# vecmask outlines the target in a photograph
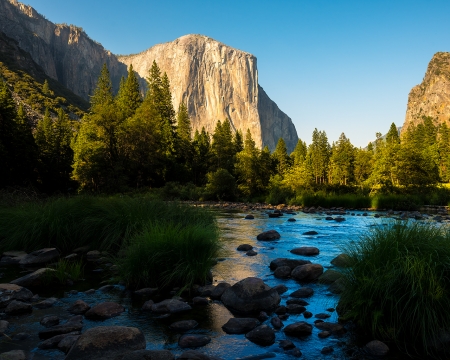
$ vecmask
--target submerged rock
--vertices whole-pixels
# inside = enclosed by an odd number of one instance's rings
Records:
[[[205,346],[207,344],[212,340],[209,336],[200,334],[187,334],[181,336],[178,341],[178,345],[182,348],[193,348]]]
[[[275,341],[275,334],[273,330],[269,326],[265,325],[260,325],[245,335],[247,339],[259,345],[265,346],[272,345]]]
[[[280,303],[280,297],[277,291],[267,285],[259,278],[250,277],[240,281],[229,288],[223,294],[221,299],[224,305],[231,310],[246,314],[251,313],[258,313],[261,311],[271,311]]]
[[[287,266],[292,270],[298,266],[309,264],[312,262],[308,260],[295,259],[283,258],[277,258],[273,260],[272,260],[270,264],[270,268],[271,270],[275,270],[279,267],[283,266]]]
[[[301,337],[311,335],[312,331],[312,325],[309,324],[303,321],[299,322],[297,322],[289,325],[285,327],[284,331],[286,335],[297,337]]]
[[[152,305],[152,311],[156,313],[170,313],[172,314],[191,310],[193,308],[186,303],[179,300],[173,299],[168,299]]]
[[[244,334],[252,330],[257,326],[259,325],[259,323],[258,319],[252,318],[230,318],[227,323],[222,326],[222,329],[228,334]]]
[[[127,353],[121,360],[175,360],[175,358],[173,354],[168,350],[138,350]]]
[[[5,310],[6,315],[18,315],[27,313],[32,312],[32,308],[31,304],[26,303],[18,300],[12,300],[8,305]]]
[[[91,307],[85,302],[82,300],[80,299],[76,301],[68,308],[68,312],[69,312],[75,315],[82,315],[86,313]]]
[[[146,343],[144,335],[140,330],[134,327],[116,326],[103,326],[89,329],[84,333],[80,337],[70,350],[65,360],[82,360],[105,359],[113,359],[120,358],[127,353],[137,350],[145,349]]]
[[[39,332],[39,338],[45,340],[53,337],[58,335],[67,334],[72,332],[76,332],[80,331],[83,327],[82,320],[82,316],[78,315],[79,316],[74,316],[67,320],[68,321],[64,324],[53,326],[45,330]]]
[[[86,318],[91,319],[103,320],[120,315],[125,310],[123,306],[114,302],[103,302],[93,307],[86,312],[85,315]]]
[[[306,246],[302,246],[304,247],[295,248],[289,251],[292,253],[297,255],[310,256],[314,256],[319,254],[319,249],[316,247]]]
[[[171,330],[178,332],[183,332],[194,329],[194,328],[198,326],[198,322],[194,320],[181,320],[183,321],[178,321],[173,323],[169,326]]]
[[[323,272],[323,266],[319,264],[305,264],[307,265],[303,265],[299,266],[292,270],[291,274],[292,275],[290,276],[299,281],[306,282],[311,282],[317,280]]]

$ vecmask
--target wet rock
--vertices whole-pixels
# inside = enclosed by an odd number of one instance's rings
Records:
[[[265,346],[272,345],[275,341],[275,334],[273,330],[269,326],[265,325],[260,325],[245,335],[248,340],[255,343],[259,345]]]
[[[173,323],[169,326],[171,330],[175,331],[176,332],[185,332],[189,330],[191,330],[198,326],[198,322],[194,320],[181,320],[183,321],[178,321]]]
[[[306,311],[306,309],[304,306],[296,304],[290,304],[286,306],[287,312],[291,314],[300,314]]]
[[[295,249],[290,250],[290,252],[297,255],[310,256],[314,256],[319,254],[319,249],[316,247],[306,246],[302,246],[304,247],[293,248]]]
[[[281,213],[277,213],[273,212],[275,213],[268,213],[269,218],[278,218],[283,215]]]
[[[29,301],[32,299],[33,295],[31,291],[21,286],[13,284],[0,284],[0,307],[6,307],[11,301],[16,300],[25,301]]]
[[[257,319],[261,322],[262,322],[266,321],[269,317],[267,313],[263,311],[262,311],[258,314]]]
[[[341,279],[338,279],[329,286],[329,291],[333,293],[334,294],[340,294],[344,291],[345,287],[345,282],[343,278],[339,278]]]
[[[312,317],[314,315],[309,311],[305,311],[303,314],[304,318],[305,318],[307,319]]]
[[[141,310],[146,311],[151,311],[152,309],[152,307],[154,303],[154,301],[150,300],[147,301],[142,305]]]
[[[343,217],[338,217],[334,219],[334,221],[339,222],[339,223],[344,221],[347,220]]]
[[[51,307],[59,300],[57,299],[52,297],[44,300],[33,305],[35,308],[42,309],[46,309]]]
[[[206,355],[198,351],[194,350],[188,350],[184,352],[176,359],[179,360],[214,360],[217,358],[213,358]]]
[[[100,258],[101,254],[101,252],[96,250],[91,251],[87,252],[86,257],[88,261],[96,260],[96,259]]]
[[[326,311],[330,312],[334,312],[336,310],[333,308],[327,308]]]
[[[288,222],[296,222],[296,219],[294,218],[290,218],[289,217]]]
[[[318,235],[318,232],[314,231],[308,231],[302,234],[303,235]]]
[[[383,357],[387,355],[389,351],[389,347],[384,343],[380,341],[376,340],[372,340],[374,341],[371,341],[365,345],[364,349],[368,355],[375,357]]]
[[[249,244],[242,244],[237,247],[238,252],[239,251],[247,251],[245,252],[252,250],[253,248],[253,246]]]
[[[12,300],[8,305],[5,310],[6,315],[18,315],[27,313],[32,312],[32,308],[31,304],[26,303],[18,300]]]
[[[103,320],[120,315],[125,310],[123,306],[114,302],[104,302],[95,306],[90,309],[85,313],[85,317],[88,319]]]
[[[58,343],[57,348],[65,353],[67,353],[72,347],[76,342],[79,339],[80,335],[70,335],[66,336]]]
[[[277,292],[277,293],[281,295],[282,294],[288,291],[288,289],[286,285],[282,284],[279,284],[273,287],[273,290],[274,288]]]
[[[193,305],[198,306],[204,305],[208,305],[209,304],[209,300],[208,299],[204,297],[198,296],[199,297],[195,297],[192,299]]]
[[[274,272],[274,276],[277,278],[289,278],[291,273],[291,268],[288,266],[280,266],[279,268],[278,266]]]
[[[311,335],[312,331],[312,325],[309,324],[305,322],[301,321],[302,322],[297,322],[289,325],[285,327],[284,332],[285,334],[289,336],[300,337]]]
[[[182,348],[195,348],[204,346],[209,343],[211,340],[210,336],[199,334],[187,334],[181,336],[178,341],[178,345]]]
[[[54,269],[46,268],[41,268],[31,273],[19,278],[12,281],[11,280],[11,284],[13,284],[25,287],[35,287],[43,285],[43,284],[48,277],[48,272],[52,272],[56,271]]]
[[[221,299],[224,305],[231,310],[246,314],[251,313],[257,313],[261,311],[271,311],[280,303],[280,297],[276,290],[272,289],[261,280],[260,278],[250,277],[240,281],[224,291]]]
[[[126,354],[121,360],[175,360],[175,358],[173,354],[168,350],[137,350]]]
[[[113,359],[120,358],[127,353],[137,350],[145,349],[146,343],[144,335],[140,330],[134,327],[116,326],[106,326],[104,327],[96,327],[89,329],[84,333],[80,337],[66,356],[65,360],[81,360],[104,359]]]
[[[280,306],[276,308],[274,312],[278,315],[286,314],[287,310],[285,306]]]
[[[257,252],[253,250],[250,250],[246,252],[246,255],[249,256],[256,256],[257,254]]]
[[[326,222],[327,221],[331,221],[335,219],[334,218],[330,216],[329,216],[325,217]]]
[[[324,284],[330,284],[342,277],[342,274],[339,272],[331,269],[327,269],[319,278],[319,283]]]
[[[13,340],[16,341],[22,341],[28,339],[30,336],[31,335],[25,332],[20,332],[22,333],[18,333],[13,336]]]
[[[315,315],[315,318],[324,320],[325,319],[329,318],[332,315],[325,313],[319,313]]]
[[[290,297],[299,298],[307,298],[311,297],[314,293],[314,290],[311,288],[307,287],[303,287],[295,291],[289,295]]]
[[[296,347],[294,343],[292,341],[288,340],[282,340],[279,342],[279,346],[284,350],[288,350],[293,349]]]
[[[18,251],[12,251],[10,252],[4,252],[2,257],[0,260],[0,266],[17,265],[19,265],[21,260],[27,255],[27,253]]]
[[[58,335],[67,334],[72,332],[76,332],[81,331],[83,326],[82,321],[82,316],[78,315],[79,316],[74,316],[68,319],[66,323],[54,326],[47,329],[39,332],[39,338],[45,340],[53,337]]]
[[[113,285],[105,285],[101,287],[98,290],[98,291],[103,292],[110,292],[115,289],[115,286]]]
[[[249,214],[245,216],[245,219],[254,219],[254,216],[250,214]]]
[[[55,260],[59,258],[60,254],[56,248],[46,248],[39,250],[35,251],[23,257],[19,264],[23,266],[40,266]]]
[[[22,350],[14,350],[6,352],[0,354],[0,360],[26,360],[28,357],[26,353]]]
[[[281,236],[280,235],[277,231],[273,230],[269,230],[269,231],[264,232],[257,235],[257,240],[264,241],[271,241],[280,239]]]
[[[199,288],[198,291],[200,295],[200,296],[205,297],[210,297],[212,293],[215,288],[215,286],[213,285],[207,285]]]
[[[288,351],[287,353],[292,356],[298,358],[302,356],[302,352],[298,348],[294,348],[294,349]]]
[[[321,354],[325,354],[324,355],[332,353],[334,351],[333,347],[329,346],[326,347],[325,347],[321,350]]]
[[[287,266],[292,270],[298,266],[304,265],[307,264],[311,264],[311,262],[307,260],[294,259],[282,258],[278,258],[271,261],[270,265],[270,269],[275,271],[278,267]]]
[[[327,331],[322,331],[318,333],[318,337],[322,339],[329,337],[331,334],[331,332]]]
[[[147,296],[151,297],[156,295],[158,292],[158,288],[145,288],[138,290],[134,292],[135,295],[142,296]]]
[[[331,264],[337,267],[348,267],[350,262],[350,257],[346,254],[340,254],[332,260],[331,259]]]
[[[228,283],[224,282],[218,284],[211,293],[210,297],[213,299],[220,299],[223,294],[225,291],[227,289],[232,286]]]
[[[0,320],[0,336],[5,333],[9,325],[9,322],[5,320]]]
[[[286,304],[289,305],[294,304],[304,306],[308,306],[309,304],[308,302],[300,298],[293,298],[295,299],[290,299],[286,301]]]
[[[271,320],[271,322],[272,326],[276,329],[281,329],[284,325],[279,317],[273,317]]]
[[[323,272],[323,266],[319,264],[305,264],[307,265],[303,265],[299,266],[292,270],[291,274],[291,278],[292,277],[298,281],[307,282],[311,282],[317,280]]]
[[[46,340],[38,344],[38,348],[45,350],[49,349],[53,349],[57,348],[58,345],[65,337],[73,335],[80,335],[80,332],[70,332],[72,333],[57,335]]]
[[[45,327],[48,328],[59,324],[60,322],[60,320],[58,316],[53,315],[49,315],[44,317],[40,320],[40,324]]]
[[[87,253],[89,251],[90,247],[88,244],[87,246],[85,246],[79,247],[73,250],[73,253],[81,254],[83,253]]]
[[[314,325],[318,328],[318,329],[326,331],[330,331],[333,335],[341,335],[345,333],[347,333],[346,332],[345,328],[341,325],[336,323],[322,322]]]
[[[94,289],[90,289],[84,292],[86,295],[90,295],[95,293],[96,290]]]
[[[18,257],[27,255],[27,253],[23,251],[6,251],[1,255],[5,256],[14,257]]]
[[[258,319],[252,318],[230,318],[227,323],[222,326],[222,329],[228,334],[244,334],[252,330],[257,326],[259,325],[259,323]]]
[[[64,257],[65,260],[73,260],[77,258],[78,258],[78,254],[74,253],[71,254]]]
[[[85,302],[83,300],[79,299],[80,300],[76,300],[68,309],[68,312],[73,314],[76,315],[82,315],[86,313],[91,307]]]
[[[188,304],[182,301],[174,299],[168,299],[152,305],[152,311],[156,313],[169,313],[173,314],[188,311],[192,309]]]

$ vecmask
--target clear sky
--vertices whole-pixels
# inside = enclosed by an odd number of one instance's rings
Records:
[[[66,1],[58,0],[23,0],[52,22],[74,24],[83,28],[89,36],[116,54],[138,53],[158,43],[171,41],[183,35],[192,33],[206,35],[231,46],[254,54],[258,58],[259,83],[284,112],[292,118],[300,138],[310,144],[313,128],[326,131],[330,142],[335,141],[343,131],[354,145],[364,147],[379,132],[386,133],[391,123],[401,126],[404,120],[408,95],[411,88],[421,82],[433,54],[439,51],[450,51],[450,1],[432,0],[359,0],[355,1],[327,0],[297,0],[219,1],[89,0]]]

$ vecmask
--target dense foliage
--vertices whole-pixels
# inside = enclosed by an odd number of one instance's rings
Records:
[[[447,204],[450,199],[449,192],[436,188],[450,180],[450,131],[446,124],[436,125],[432,118],[424,117],[422,123],[410,126],[400,137],[396,125],[392,124],[385,138],[378,132],[376,141],[370,144],[367,149],[355,148],[343,132],[336,142],[330,144],[325,131],[314,130],[310,145],[300,140],[292,153],[288,154],[284,141],[281,137],[272,154],[268,148],[258,149],[248,129],[243,135],[240,131],[234,131],[228,119],[219,119],[212,134],[197,129],[193,135],[186,103],[181,103],[177,111],[173,108],[169,80],[154,61],[147,79],[147,89],[145,97],[131,66],[127,78],[122,79],[118,93],[113,93],[108,68],[104,66],[91,99],[90,110],[79,122],[72,122],[61,108],[54,112],[54,105],[48,105],[45,116],[38,123],[34,131],[34,142],[30,140],[31,128],[27,127],[24,112],[14,106],[9,90],[2,84],[0,115],[14,125],[1,125],[16,129],[14,134],[2,136],[0,150],[10,153],[28,153],[21,159],[3,160],[29,170],[8,170],[17,173],[8,180],[4,180],[2,186],[13,185],[36,184],[47,193],[77,188],[83,192],[125,192],[153,188],[170,187],[162,192],[169,193],[171,198],[190,199],[236,200],[265,201],[273,203],[294,203],[305,205],[315,199],[353,194],[366,199],[355,202],[367,204],[380,194],[403,195],[422,194],[419,203],[431,201],[436,204]],[[42,84],[42,93],[51,92],[48,81]]]

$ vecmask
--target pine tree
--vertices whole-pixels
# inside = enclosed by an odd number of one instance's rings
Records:
[[[446,182],[450,181],[450,129],[445,122],[440,125],[438,133],[438,140],[439,162],[439,171],[440,177],[442,181]]]
[[[213,135],[212,149],[213,159],[213,165],[212,170],[216,170],[221,168],[227,170],[230,174],[234,174],[234,169],[236,150],[235,144],[233,142],[233,136],[230,123],[227,119],[222,122],[218,121]]]
[[[282,176],[288,169],[290,165],[290,159],[287,153],[286,143],[285,142],[283,138],[279,138],[275,149],[272,155],[273,160],[276,171],[276,173]]]
[[[45,79],[45,82],[44,80],[42,91],[44,95],[50,95],[51,93],[47,79]]]
[[[338,142],[334,144],[331,152],[330,163],[330,169],[329,173],[330,177],[330,183],[338,184],[343,185],[348,185],[349,181],[353,180],[354,152],[354,148],[349,139],[342,133],[339,138]]]
[[[386,136],[386,142],[389,144],[399,144],[400,142],[400,137],[399,137],[397,128],[395,124],[396,123],[392,123],[388,132]]]
[[[90,101],[91,105],[90,110],[94,113],[98,113],[102,111],[102,107],[106,107],[112,104],[113,100],[112,83],[111,84],[110,74],[108,69],[106,63],[105,63],[102,68],[97,84],[96,89],[95,89]]]
[[[311,164],[316,184],[324,183],[327,178],[327,173],[330,155],[330,147],[325,131],[318,131],[317,128],[313,131],[312,142],[308,149],[308,153],[311,159]]]
[[[136,111],[142,102],[142,97],[140,91],[139,83],[136,75],[133,69],[132,65],[130,65],[127,78],[125,80],[122,76],[121,80],[118,93],[116,99],[118,106],[123,113],[124,118],[128,118],[132,116]]]
[[[299,139],[294,150],[290,155],[292,164],[297,165],[305,161],[307,153],[307,146],[305,142],[300,139]]]
[[[244,144],[242,132],[239,129],[235,131],[233,142],[235,150],[235,153],[237,153],[241,152],[244,148]]]
[[[260,176],[260,152],[257,148],[255,142],[252,138],[250,130],[248,129],[246,134],[244,146],[243,150],[238,153],[237,152],[236,169],[238,188],[246,197],[252,197],[259,193],[263,188]]]
[[[199,186],[206,184],[206,176],[211,162],[212,154],[210,139],[210,135],[206,132],[203,126],[201,132],[196,131],[193,139],[194,157],[192,165],[192,171],[195,184]]]

